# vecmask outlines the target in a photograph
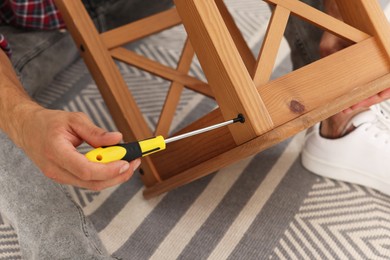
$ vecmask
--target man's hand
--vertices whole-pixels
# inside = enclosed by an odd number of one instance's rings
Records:
[[[96,163],[88,161],[86,157],[77,151],[76,147],[85,141],[94,147],[117,144],[122,138],[121,133],[109,133],[96,126],[83,114],[45,109],[31,99],[23,88],[7,56],[0,50],[0,129],[6,133],[12,139],[14,143],[22,148],[29,157],[41,170],[48,177],[60,183],[68,184],[93,190],[99,190],[122,183],[128,180],[140,163],[139,159],[129,163],[125,161],[119,161],[106,164]]]
[[[140,164],[140,158],[134,161],[129,163],[125,161],[119,161],[106,164],[89,162],[84,155],[79,153],[75,148],[85,141],[94,147],[117,144],[122,139],[122,135],[117,132],[107,132],[93,124],[85,114],[77,112],[68,112],[44,109],[43,108],[30,111],[25,115],[20,123],[19,135],[16,143],[23,148],[26,153],[42,171],[46,176],[60,183],[68,184],[93,190],[99,190],[125,182],[132,176],[133,172]]]

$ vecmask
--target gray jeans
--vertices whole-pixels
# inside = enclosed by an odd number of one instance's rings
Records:
[[[26,156],[23,152],[12,143],[5,134],[0,133],[0,143],[2,148],[0,152],[0,213],[8,219],[17,231],[24,259],[111,259],[102,245],[94,228],[87,219],[78,205],[72,201],[65,188],[45,177]],[[13,63],[27,91],[33,96],[49,83],[57,73],[64,69],[78,57],[77,51],[68,33],[52,32],[31,32],[3,26],[0,30],[9,39],[14,51]],[[170,6],[170,1],[154,0],[145,1],[141,0],[130,0],[108,1],[98,0],[90,1],[84,0],[87,7],[99,30],[105,30],[166,8]],[[318,58],[318,42],[320,38],[321,32],[313,27],[309,26],[297,19],[290,19],[286,36],[291,47],[294,67],[297,68]]]

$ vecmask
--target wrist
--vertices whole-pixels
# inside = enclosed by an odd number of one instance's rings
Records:
[[[41,106],[33,101],[28,100],[13,107],[12,110],[7,113],[8,117],[7,121],[8,123],[4,126],[4,130],[15,144],[21,147],[23,146],[23,137],[25,133],[29,130],[27,124],[28,120],[33,120],[36,113],[40,111],[46,109]]]
[[[18,78],[10,61],[3,52],[0,52],[0,88],[1,92],[0,99],[0,127],[16,144],[20,145],[19,138],[23,132],[23,123],[32,115],[31,113],[38,110],[43,109],[40,105],[33,101],[26,92]]]

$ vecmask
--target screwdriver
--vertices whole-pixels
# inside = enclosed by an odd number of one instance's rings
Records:
[[[85,155],[89,161],[96,162],[107,163],[119,160],[131,161],[135,159],[149,155],[153,153],[161,151],[166,149],[166,144],[179,140],[192,136],[213,130],[231,124],[238,122],[244,123],[245,119],[243,115],[239,114],[236,118],[214,125],[200,129],[180,135],[165,139],[161,135],[151,138],[140,141],[119,144],[111,146],[100,147],[89,151]]]

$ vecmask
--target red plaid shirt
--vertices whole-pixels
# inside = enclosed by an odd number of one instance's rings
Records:
[[[8,43],[2,34],[0,34],[0,49],[2,49],[10,58],[12,54],[10,47]]]
[[[59,12],[55,6],[52,0],[0,0],[0,24],[8,24],[19,27],[34,29],[49,30],[60,29],[66,27]],[[0,48],[4,50],[9,56],[11,51],[5,38],[0,33]]]

